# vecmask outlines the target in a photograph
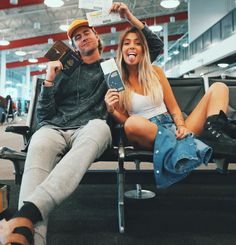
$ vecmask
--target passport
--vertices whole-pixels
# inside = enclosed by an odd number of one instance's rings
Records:
[[[63,42],[61,41],[56,41],[53,45],[47,52],[44,56],[45,57],[51,61],[53,61],[60,60],[63,66],[62,72],[64,72],[67,76],[71,76],[72,74],[81,62],[81,60],[77,54],[69,47]]]
[[[119,92],[124,90],[125,88],[124,84],[119,72],[118,68],[114,59],[112,58],[110,59],[100,63],[101,67],[103,71],[104,75],[108,88],[114,88]]]

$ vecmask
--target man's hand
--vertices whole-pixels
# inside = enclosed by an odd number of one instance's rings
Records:
[[[62,63],[58,60],[56,61],[52,61],[48,62],[47,72],[46,75],[46,79],[44,80],[51,82],[49,81],[53,82],[54,81],[56,76],[63,68],[63,67]]]

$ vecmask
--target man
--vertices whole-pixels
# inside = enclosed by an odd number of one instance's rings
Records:
[[[15,216],[15,218],[6,223],[2,222],[2,227],[7,227],[9,231],[2,235],[2,241],[15,243],[26,244],[20,241],[26,240],[31,244],[33,239],[31,233],[35,227],[34,244],[38,245],[46,244],[46,231],[48,214],[52,210],[70,195],[77,187],[80,181],[92,162],[101,155],[111,142],[111,134],[108,126],[106,123],[107,113],[104,98],[107,89],[103,74],[100,67],[101,57],[101,42],[99,37],[93,28],[89,27],[87,20],[75,20],[70,25],[67,33],[73,44],[75,51],[79,54],[81,61],[74,73],[69,77],[62,72],[63,67],[60,61],[49,62],[46,76],[39,99],[37,109],[37,114],[40,128],[33,136],[29,146],[21,188],[19,204],[20,209]],[[111,12],[117,12],[122,17],[129,21],[133,25],[143,30],[149,44],[152,59],[156,57],[160,52],[162,48],[162,43],[158,37],[154,34],[140,21],[131,13],[126,5],[122,3],[114,3],[111,8]]]

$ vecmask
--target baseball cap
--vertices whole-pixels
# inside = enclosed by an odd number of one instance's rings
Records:
[[[77,19],[73,21],[69,26],[67,31],[67,35],[69,39],[71,39],[74,31],[78,28],[82,26],[89,26],[89,24],[87,20],[83,19]]]

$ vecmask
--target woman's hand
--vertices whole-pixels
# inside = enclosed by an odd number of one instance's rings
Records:
[[[62,63],[58,60],[56,61],[52,61],[48,62],[48,64],[46,76],[46,80],[53,82],[56,76],[63,68],[63,67]]]
[[[185,137],[187,137],[185,136],[189,133],[191,133],[185,126],[181,125],[182,126],[178,126],[176,130],[176,137],[177,139],[181,139]]]
[[[112,12],[119,13],[119,14],[121,18],[126,18],[124,19],[130,20],[130,19],[132,15],[132,14],[129,9],[127,5],[121,2],[115,2],[112,5],[111,9],[110,7],[110,13]]]
[[[104,99],[106,104],[107,110],[108,112],[112,114],[114,111],[119,105],[119,94],[116,89],[109,89],[106,94]]]

